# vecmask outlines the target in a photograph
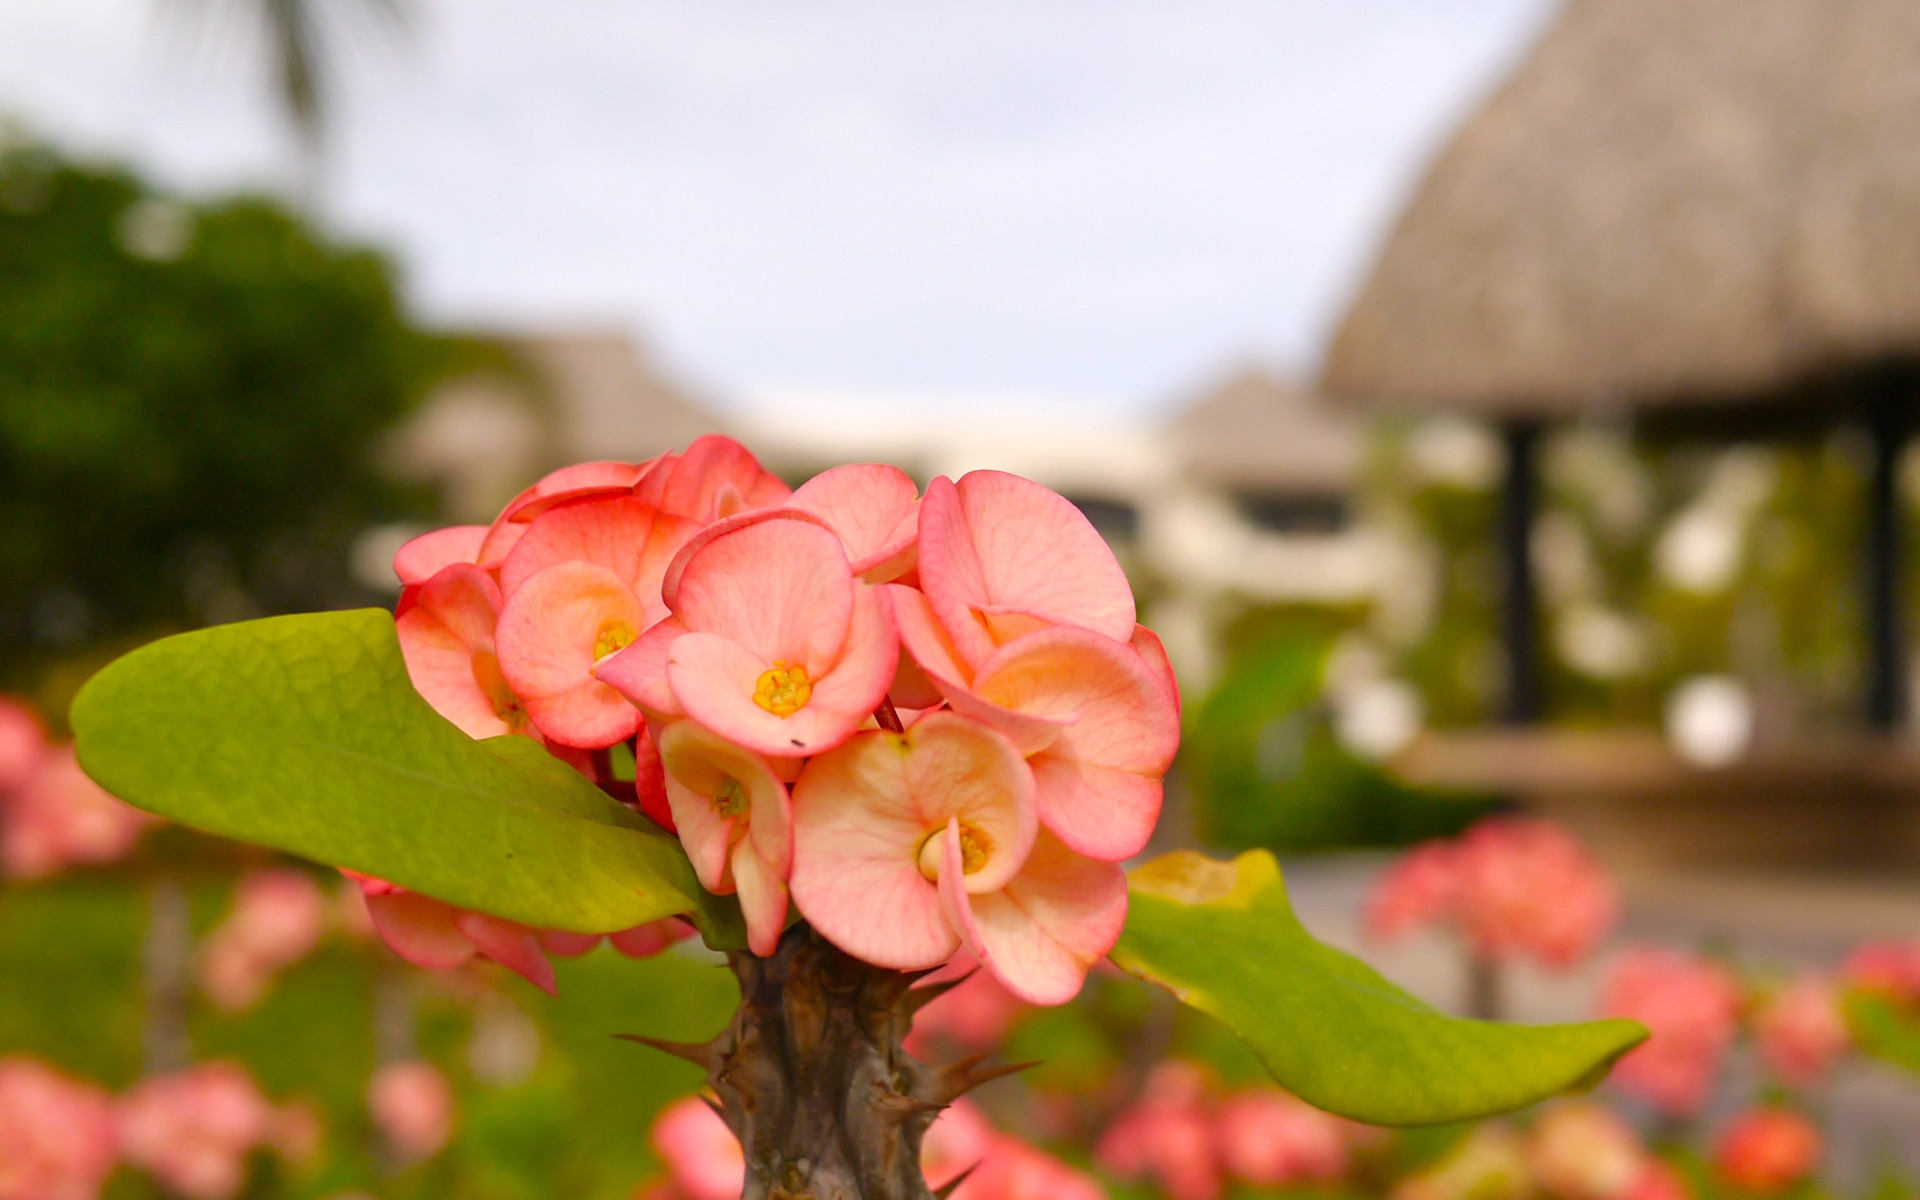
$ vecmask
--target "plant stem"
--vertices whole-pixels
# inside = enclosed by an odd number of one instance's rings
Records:
[[[744,1148],[747,1166],[743,1200],[932,1200],[919,1164],[922,1138],[937,1114],[957,1096],[1014,1068],[982,1068],[977,1057],[939,1069],[920,1064],[901,1047],[917,1010],[953,985],[912,986],[926,974],[887,970],[853,959],[802,923],[789,928],[769,959],[738,951],[729,958],[741,986],[741,1005],[727,1028],[706,1045],[691,1045],[632,1038],[703,1065],[719,1102],[716,1108]]]

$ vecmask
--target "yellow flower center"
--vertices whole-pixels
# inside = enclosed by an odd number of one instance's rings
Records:
[[[811,681],[803,665],[788,666],[784,661],[776,660],[770,669],[761,674],[756,682],[753,700],[762,709],[784,718],[804,708],[810,699],[812,691]]]
[[[748,799],[743,788],[737,780],[727,776],[722,782],[712,798],[712,805],[716,814],[723,818],[731,818],[738,817],[748,809]]]
[[[617,618],[610,618],[603,622],[597,633],[593,653],[595,662],[602,660],[630,645],[638,637],[635,629],[625,621]]]
[[[960,829],[960,848],[963,874],[970,875],[977,872],[987,864],[992,848],[991,843],[982,834],[963,824]],[[930,881],[938,881],[944,854],[944,830],[936,830],[922,842],[918,857],[918,864],[924,877]]]

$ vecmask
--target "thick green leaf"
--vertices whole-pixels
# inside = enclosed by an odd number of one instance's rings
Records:
[[[1265,851],[1251,851],[1226,864],[1182,850],[1145,864],[1130,874],[1130,916],[1112,959],[1127,971],[1168,988],[1183,1001],[1219,1019],[1252,1046],[1276,1081],[1319,1108],[1380,1125],[1426,1125],[1470,1119],[1507,1111],[1598,1081],[1614,1060],[1648,1036],[1643,1026],[1627,1021],[1525,1027],[1449,1017],[1400,990],[1362,963],[1311,938],[1290,908],[1277,862]]]
[[[452,903],[540,927],[585,932],[609,931],[689,911],[713,945],[732,947],[744,942],[737,903],[702,890],[677,840],[613,800],[525,737],[473,740],[435,713],[409,683],[389,613],[364,610],[270,618],[188,633],[153,643],[109,665],[78,695],[71,712],[81,764],[106,789],[142,808],[204,830],[371,874]]]

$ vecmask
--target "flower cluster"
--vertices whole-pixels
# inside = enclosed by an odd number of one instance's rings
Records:
[[[900,971],[935,967],[965,948],[1014,994],[1035,1004],[1066,1001],[1118,937],[1127,904],[1119,863],[1147,844],[1178,739],[1178,697],[1164,650],[1137,621],[1130,586],[1108,547],[1072,503],[1031,481],[988,470],[931,482],[924,496],[902,471],[878,464],[837,467],[791,491],[734,441],[710,436],[645,464],[588,463],[551,474],[513,500],[492,524],[436,531],[406,545],[395,560],[404,588],[396,623],[410,674],[422,695],[470,736],[529,735],[679,836],[704,887],[739,897],[753,951],[770,954],[793,908],[845,952]],[[632,782],[612,778],[609,750],[631,746]],[[492,942],[465,931],[471,942],[497,958]]]
[[[945,1109],[926,1132],[922,1150],[922,1170],[930,1187],[959,1200],[1103,1200],[1107,1193],[1096,1181],[1028,1143],[993,1127],[980,1111],[964,1099]],[[737,1139],[704,1099],[690,1095],[665,1108],[653,1127],[652,1140],[668,1170],[668,1178],[641,1189],[638,1200],[739,1200],[743,1189],[746,1160]]]
[[[54,743],[34,711],[19,701],[0,695],[0,875],[22,879],[42,878],[74,865],[96,865],[115,861],[124,856],[155,819],[109,795],[82,772],[70,744]]]
[[[1346,1175],[1353,1147],[1371,1136],[1372,1131],[1316,1109],[1274,1087],[1252,1087],[1217,1097],[1205,1073],[1191,1063],[1175,1059],[1158,1064],[1149,1075],[1138,1100],[1109,1126],[1093,1150],[1098,1166],[1127,1182],[1150,1176],[1170,1200],[1218,1200],[1229,1178],[1260,1188],[1336,1183]]]
[[[1570,834],[1548,821],[1522,817],[1497,817],[1479,822],[1456,840],[1426,842],[1399,859],[1381,878],[1371,895],[1366,916],[1371,933],[1388,938],[1425,925],[1449,925],[1458,929],[1478,958],[1495,963],[1523,954],[1551,967],[1567,967],[1585,957],[1616,923],[1619,907],[1618,893],[1601,868]]]

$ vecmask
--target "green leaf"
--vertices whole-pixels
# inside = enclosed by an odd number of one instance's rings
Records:
[[[1857,988],[1849,991],[1843,1001],[1843,1009],[1856,1043],[1864,1053],[1911,1072],[1920,1072],[1920,1014],[1893,998],[1874,990]]]
[[[1570,1025],[1520,1026],[1451,1018],[1397,988],[1364,964],[1311,938],[1289,905],[1277,862],[1265,851],[1252,851],[1227,864],[1181,850],[1144,864],[1131,873],[1128,923],[1111,957],[1122,969],[1169,988],[1180,1000],[1217,1018],[1250,1044],[1277,1082],[1315,1106],[1364,1122],[1383,1125],[1426,1125],[1472,1119],[1523,1107],[1558,1093],[1595,1084],[1617,1058],[1647,1037],[1644,1027],[1619,1020]]]
[[[89,681],[70,713],[81,764],[107,790],[135,805],[196,828],[380,877],[450,903],[540,927],[590,933],[614,931],[673,914],[691,913],[711,945],[732,948],[745,942],[737,902],[703,891],[676,839],[615,801],[525,737],[472,740],[434,711],[410,684],[389,613],[363,610],[279,617],[212,628],[160,640],[117,660]]]

